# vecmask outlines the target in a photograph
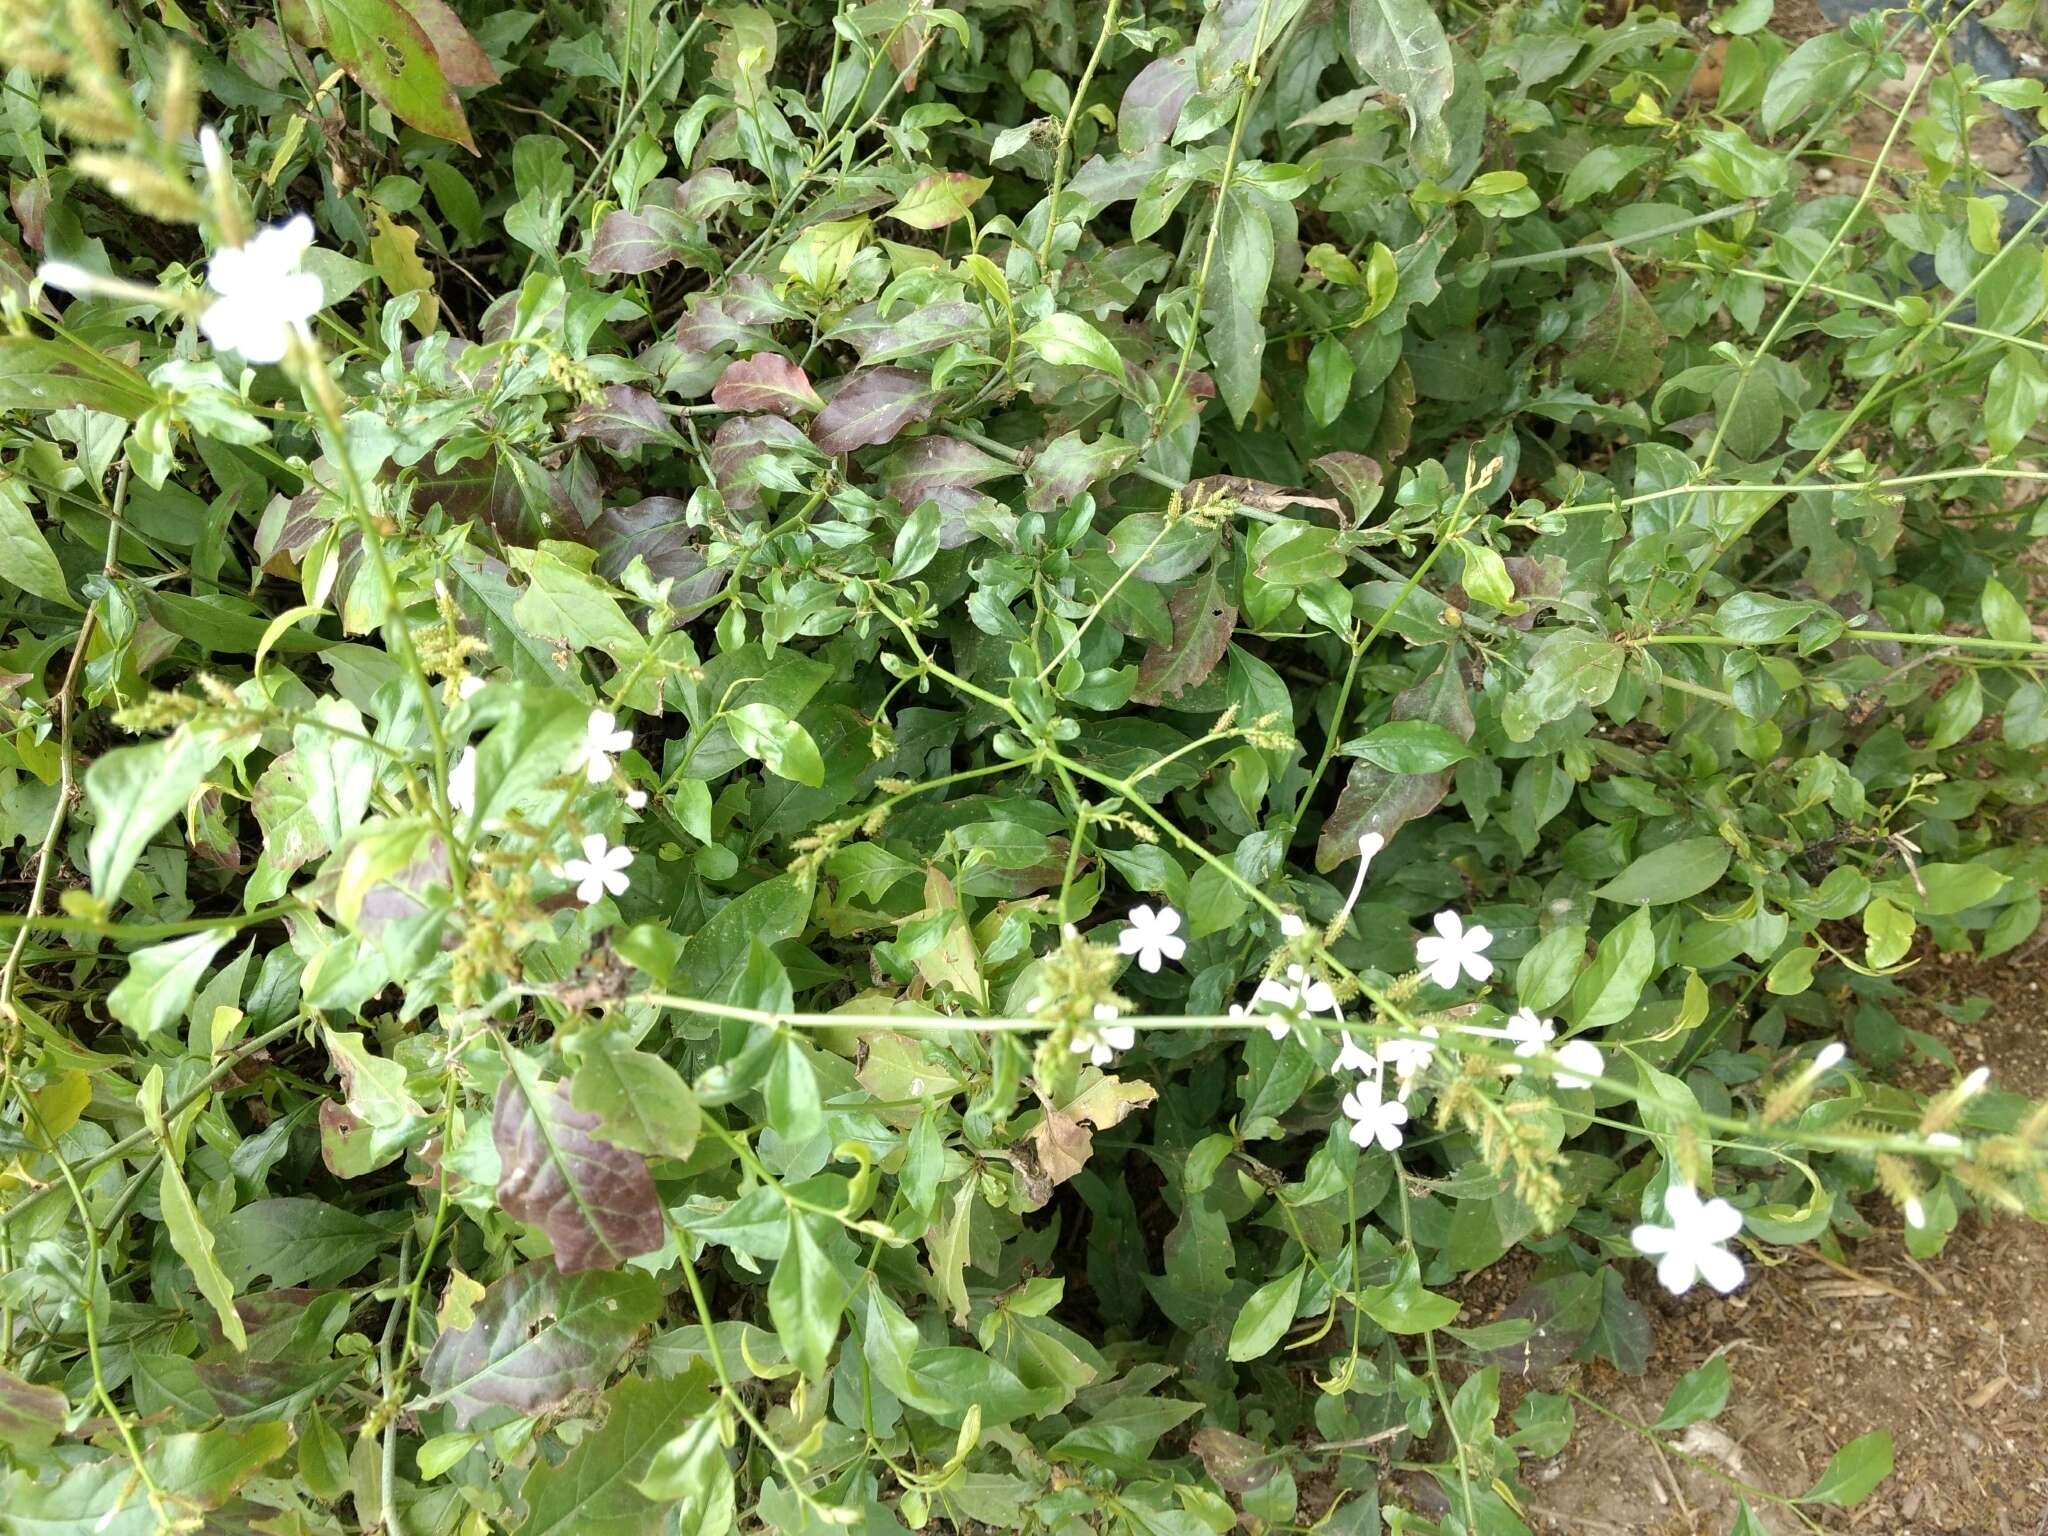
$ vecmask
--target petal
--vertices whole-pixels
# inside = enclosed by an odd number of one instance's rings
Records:
[[[1726,1249],[1718,1247],[1707,1247],[1696,1253],[1697,1269],[1702,1277],[1718,1292],[1727,1294],[1738,1288],[1743,1282],[1745,1273],[1743,1264],[1738,1256]]]
[[[1141,949],[1138,955],[1139,968],[1149,974],[1156,974],[1162,969],[1161,950],[1155,945],[1149,944]]]
[[[1155,931],[1163,935],[1173,935],[1181,926],[1182,916],[1176,909],[1169,905],[1161,908],[1156,918]]]
[[[1186,952],[1187,941],[1171,934],[1155,935],[1155,945],[1169,959],[1180,960]]]
[[[1133,907],[1128,914],[1128,922],[1135,928],[1150,930],[1155,926],[1156,915],[1149,904],[1140,904]]]
[[[611,766],[610,761],[602,752],[592,751],[587,754],[584,760],[586,782],[593,785],[605,782],[609,777]]]
[[[630,880],[625,874],[616,870],[607,870],[602,877],[604,887],[613,894],[622,894],[629,888]]]
[[[1734,1237],[1742,1230],[1743,1214],[1727,1200],[1715,1199],[1706,1203],[1698,1219],[1697,1229],[1702,1236],[1714,1242],[1724,1242]]]
[[[1396,1125],[1382,1123],[1377,1132],[1377,1139],[1382,1148],[1390,1152],[1402,1147],[1405,1137],[1401,1129]]]
[[[1476,924],[1464,929],[1463,942],[1467,950],[1476,953],[1483,951],[1493,942],[1493,936],[1489,929],[1482,925]]]
[[[583,837],[581,844],[585,859],[595,865],[604,863],[610,846],[603,834],[593,833]]]
[[[1446,954],[1437,960],[1429,969],[1430,980],[1441,989],[1449,990],[1457,986],[1460,973],[1460,965],[1456,954]]]
[[[1126,955],[1135,954],[1147,947],[1146,935],[1134,927],[1127,927],[1119,933],[1117,942],[1119,950]]]
[[[1484,982],[1490,978],[1494,970],[1493,963],[1482,954],[1468,952],[1462,956],[1461,964],[1464,971],[1475,981]]]
[[[1447,909],[1438,913],[1433,920],[1436,931],[1447,941],[1454,945],[1458,943],[1463,932],[1463,923],[1459,915],[1454,911]]]
[[[1681,1181],[1672,1183],[1665,1194],[1664,1203],[1666,1215],[1676,1229],[1691,1231],[1701,1214],[1703,1206],[1691,1184]]]
[[[1670,1229],[1647,1224],[1633,1227],[1630,1236],[1630,1241],[1640,1254],[1653,1257],[1667,1253],[1672,1249],[1675,1233]]]
[[[1658,1279],[1671,1294],[1682,1295],[1691,1289],[1697,1278],[1698,1269],[1690,1252],[1675,1250],[1666,1254],[1657,1265]]]
[[[292,273],[283,278],[275,287],[272,298],[273,308],[280,317],[296,323],[312,319],[324,306],[324,296],[319,279],[310,273]]]

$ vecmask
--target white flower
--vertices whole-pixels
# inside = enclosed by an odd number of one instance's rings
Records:
[[[1722,1245],[1736,1236],[1744,1223],[1741,1214],[1731,1203],[1718,1198],[1703,1203],[1689,1184],[1678,1183],[1671,1187],[1665,1196],[1665,1215],[1671,1226],[1639,1225],[1632,1230],[1630,1242],[1644,1255],[1658,1256],[1657,1273],[1660,1282],[1674,1295],[1684,1295],[1702,1277],[1716,1290],[1727,1295],[1741,1284],[1745,1274],[1740,1258]]]
[[[1115,1052],[1130,1049],[1136,1040],[1134,1026],[1115,1024],[1118,1014],[1114,1007],[1105,1004],[1094,1007],[1093,1015],[1097,1023],[1094,1027],[1083,1026],[1075,1031],[1069,1046],[1074,1053],[1087,1055],[1092,1064],[1099,1067],[1109,1065]]]
[[[1279,927],[1283,938],[1289,940],[1300,937],[1307,932],[1305,921],[1297,914],[1289,912],[1281,915],[1279,922]]]
[[[260,230],[246,245],[219,250],[208,264],[207,279],[218,298],[200,314],[200,328],[212,346],[239,353],[245,361],[260,365],[282,360],[294,335],[303,331],[306,322],[324,306],[319,278],[298,268],[313,239],[314,228],[308,216],[300,213],[281,225]]]
[[[1425,1038],[1389,1039],[1381,1041],[1377,1048],[1378,1060],[1395,1068],[1404,1087],[1429,1067],[1436,1053],[1439,1034],[1435,1026],[1424,1026],[1419,1033]]]
[[[1241,1020],[1252,1017],[1261,1004],[1269,1005],[1283,1015],[1291,1015],[1298,1001],[1297,990],[1271,977],[1261,981],[1255,990],[1250,1007],[1232,1004],[1228,1013],[1232,1019]],[[1283,1016],[1267,1020],[1264,1025],[1270,1037],[1276,1041],[1286,1038],[1291,1029],[1291,1018]]]
[[[569,764],[569,771],[583,770],[588,784],[602,784],[612,772],[612,755],[628,750],[632,744],[632,732],[617,728],[616,716],[609,711],[594,708],[587,720],[585,737],[579,745]]]
[[[1380,1071],[1381,1057],[1368,1048],[1358,1045],[1349,1032],[1341,1032],[1341,1046],[1332,1070],[1341,1071],[1354,1071],[1369,1077],[1376,1077]]]
[[[1375,857],[1385,847],[1385,838],[1375,830],[1361,834],[1357,844],[1359,863],[1352,887],[1338,915],[1336,926],[1340,930],[1347,921],[1361,895],[1370,865]]]
[[[643,789],[633,788],[626,793],[625,800],[628,807],[633,810],[639,810],[644,809],[648,802],[648,795]]]
[[[1129,912],[1128,925],[1119,936],[1118,946],[1122,953],[1136,956],[1140,968],[1147,973],[1158,973],[1164,960],[1178,961],[1185,953],[1186,941],[1175,934],[1181,923],[1181,916],[1172,906],[1163,906],[1156,914],[1149,905],[1140,904]]]
[[[1552,1021],[1540,1018],[1530,1008],[1524,1007],[1510,1018],[1503,1032],[1502,1037],[1515,1042],[1515,1056],[1528,1057],[1538,1054],[1555,1036],[1555,1026]]]
[[[1586,1040],[1576,1039],[1567,1042],[1556,1049],[1554,1056],[1557,1067],[1555,1075],[1558,1085],[1568,1089],[1590,1088],[1593,1080],[1604,1073],[1604,1058],[1597,1046]]]
[[[449,772],[447,780],[447,796],[450,807],[464,815],[473,813],[476,787],[477,751],[474,746],[467,746]]]
[[[462,700],[468,700],[486,686],[486,679],[472,675],[464,675],[457,684],[458,697]]]
[[[1434,918],[1435,934],[1425,936],[1416,942],[1416,963],[1427,972],[1430,980],[1440,988],[1448,989],[1457,985],[1461,971],[1476,981],[1484,982],[1492,975],[1494,967],[1484,954],[1493,937],[1487,928],[1476,924],[1467,928],[1457,912],[1445,910]]]
[[[1311,1012],[1327,1012],[1341,1018],[1341,1012],[1331,988],[1327,983],[1313,976],[1301,965],[1289,965],[1286,973],[1288,981],[1298,989],[1301,1006]]]
[[[615,895],[625,893],[630,881],[623,871],[632,863],[634,855],[629,848],[610,846],[604,835],[593,833],[582,839],[583,858],[566,860],[561,868],[564,875],[579,882],[576,893],[580,901],[586,905],[595,904],[607,891]]]
[[[1349,1133],[1350,1141],[1361,1147],[1368,1147],[1376,1141],[1385,1150],[1392,1151],[1400,1147],[1404,1139],[1403,1127],[1409,1119],[1408,1107],[1398,1099],[1383,1099],[1377,1079],[1368,1078],[1346,1095],[1342,1102],[1342,1111],[1353,1123]]]

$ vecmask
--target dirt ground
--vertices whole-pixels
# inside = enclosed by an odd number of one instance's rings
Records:
[[[1897,1470],[1854,1512],[1810,1508],[1815,1527],[1782,1508],[1751,1502],[1764,1530],[1779,1536],[1817,1528],[1898,1536],[2048,1536],[2048,1229],[2013,1220],[1966,1223],[1937,1258],[1921,1264],[1906,1256],[1895,1220],[1873,1210],[1879,1231],[1838,1266],[1811,1249],[1780,1250],[1779,1261],[1725,1300],[1702,1290],[1672,1299],[1649,1283],[1630,1286],[1657,1320],[1651,1370],[1638,1380],[1601,1367],[1581,1379],[1580,1391],[1643,1424],[1654,1420],[1676,1379],[1719,1354],[1730,1365],[1735,1390],[1719,1419],[1685,1432],[1673,1457],[1631,1430],[1582,1409],[1574,1442],[1556,1462],[1527,1469],[1537,1529],[1551,1536],[1727,1536],[1737,1512],[1736,1494],[1720,1477],[1733,1477],[1789,1498],[1811,1488],[1837,1447],[1873,1429],[1891,1430]],[[1989,1061],[1998,1088],[2048,1097],[2048,941],[2038,938],[2022,951],[1982,966],[1930,958],[1914,979],[1923,1000],[1900,1012],[1903,1022],[1941,1037],[1964,1065]],[[1964,1011],[1972,996],[1991,1001],[1974,1024],[1961,1023],[1937,1004]]]

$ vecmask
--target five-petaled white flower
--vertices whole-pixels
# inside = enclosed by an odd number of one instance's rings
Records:
[[[1519,1057],[1533,1057],[1555,1038],[1555,1026],[1552,1021],[1540,1018],[1533,1010],[1525,1006],[1517,1011],[1508,1021],[1502,1037],[1515,1042],[1515,1055]]]
[[[1361,1147],[1368,1147],[1376,1141],[1384,1150],[1393,1151],[1403,1145],[1404,1133],[1402,1128],[1410,1118],[1407,1106],[1398,1099],[1383,1099],[1378,1079],[1366,1078],[1346,1095],[1342,1102],[1342,1112],[1353,1122],[1349,1134],[1350,1141]]]
[[[1555,1080],[1560,1086],[1569,1089],[1590,1088],[1593,1080],[1604,1073],[1604,1058],[1597,1046],[1587,1040],[1573,1039],[1555,1049],[1554,1056],[1557,1066]]]
[[[1341,1019],[1341,1011],[1330,986],[1322,980],[1313,976],[1302,965],[1287,966],[1286,978],[1297,989],[1301,1006],[1309,1012],[1328,1012]]]
[[[1461,971],[1476,981],[1484,982],[1492,975],[1494,966],[1484,953],[1493,940],[1489,929],[1477,924],[1467,927],[1455,911],[1445,910],[1434,918],[1435,933],[1418,939],[1416,947],[1417,963],[1438,987],[1448,989],[1457,985]]]
[[[299,213],[283,224],[258,231],[246,245],[216,251],[207,268],[207,280],[217,297],[201,314],[199,324],[207,340],[217,348],[237,352],[245,361],[257,364],[275,363],[283,359],[293,338],[324,305],[319,278],[298,268],[315,235],[309,217]]]
[[[1745,1275],[1741,1259],[1723,1246],[1742,1229],[1743,1215],[1729,1202],[1718,1198],[1703,1202],[1689,1184],[1679,1183],[1671,1186],[1665,1197],[1665,1213],[1670,1226],[1644,1224],[1634,1227],[1630,1240],[1640,1253],[1658,1258],[1657,1273],[1660,1282],[1674,1295],[1685,1294],[1702,1277],[1717,1291],[1726,1294],[1739,1287]]]
[[[1181,924],[1181,916],[1172,906],[1163,906],[1156,912],[1148,905],[1140,904],[1129,912],[1128,925],[1119,936],[1118,945],[1122,953],[1136,956],[1139,967],[1147,973],[1158,973],[1164,960],[1178,961],[1185,953],[1187,942],[1176,933]]]
[[[1134,1026],[1115,1023],[1119,1015],[1113,1006],[1102,1004],[1093,1009],[1094,1026],[1082,1026],[1075,1031],[1070,1044],[1072,1052],[1086,1055],[1092,1064],[1099,1067],[1109,1065],[1115,1052],[1129,1049],[1135,1042]]]
[[[1435,1026],[1425,1025],[1420,1031],[1421,1038],[1387,1039],[1381,1041],[1377,1048],[1378,1060],[1395,1069],[1404,1088],[1428,1068],[1435,1056],[1439,1034]]]
[[[629,888],[629,880],[624,871],[635,858],[630,848],[609,845],[604,835],[593,832],[582,839],[583,858],[566,860],[561,869],[565,876],[578,882],[576,895],[584,905],[594,904],[608,892],[615,895],[624,893]]]
[[[618,728],[615,715],[609,711],[595,708],[588,717],[585,737],[579,745],[569,765],[569,771],[583,770],[588,784],[604,783],[612,771],[612,755],[628,750],[632,744],[631,731]]]
[[[447,797],[451,808],[463,814],[471,814],[474,810],[476,785],[477,751],[473,745],[466,747],[448,773],[447,784]]]

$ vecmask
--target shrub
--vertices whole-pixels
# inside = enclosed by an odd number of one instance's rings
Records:
[[[1897,976],[1928,948],[2006,953],[2039,925],[2046,654],[2030,616],[2047,212],[1976,166],[1971,134],[2043,90],[1947,66],[1956,17],[1873,16],[1795,45],[1768,32],[1769,0],[1691,14],[1546,2],[1438,13],[1416,0],[648,6],[534,10],[303,0],[278,13],[7,0],[8,156],[0,807],[19,892],[0,994],[7,1049],[0,1249],[0,1530],[550,1532],[869,1530],[1523,1532],[1518,1466],[1564,1445],[1577,1392],[1543,1374],[1502,1413],[1502,1376],[1595,1358],[1642,1368],[1645,1284],[1732,1289],[1767,1245],[1861,1237],[1888,1203],[1923,1257],[1971,1210],[2043,1209],[2048,1117],[1892,1017]],[[1456,1281],[1522,1247],[1533,1274],[1509,1318],[1460,1328]],[[1879,82],[1907,82],[1878,158],[1822,181]],[[1854,1503],[1891,1464],[1883,1435],[1849,1445],[1806,1502]],[[1726,1363],[1685,1379],[1654,1434],[1719,1410]]]

